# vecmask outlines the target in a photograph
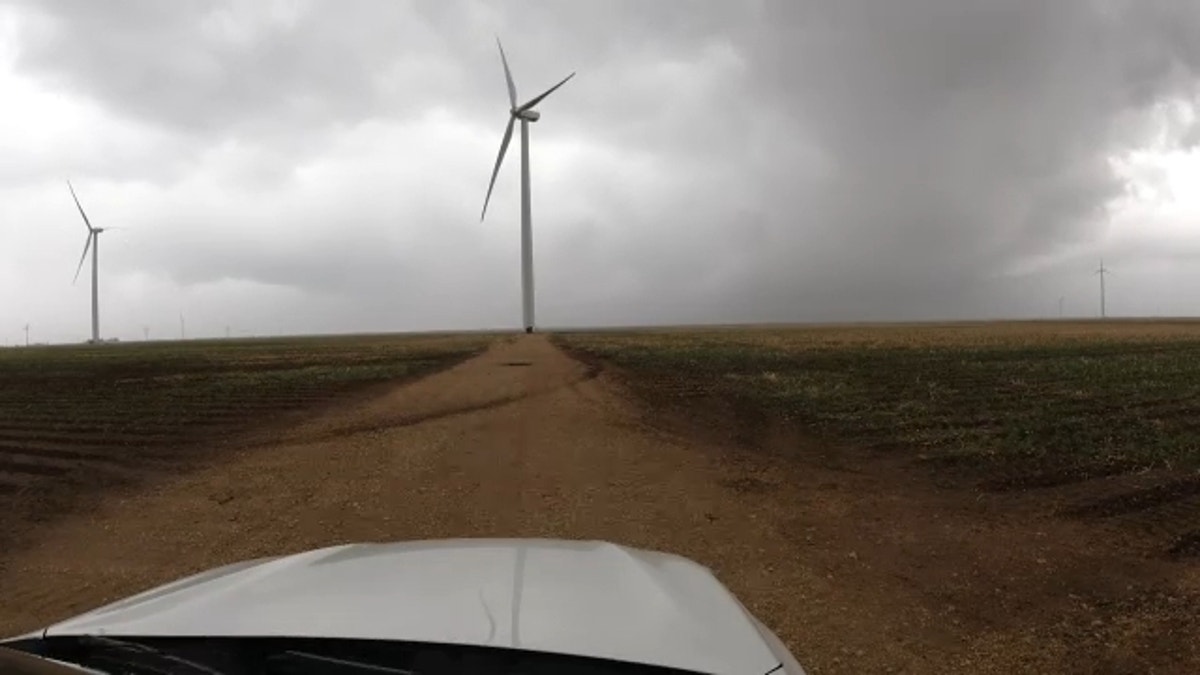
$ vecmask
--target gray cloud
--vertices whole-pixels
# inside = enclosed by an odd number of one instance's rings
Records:
[[[218,135],[270,133],[282,119],[285,129],[333,122],[353,123],[383,110],[386,103],[402,103],[412,111],[422,100],[400,93],[393,84],[407,81],[410,90],[438,93],[438,82],[456,77],[457,67],[444,61],[444,44],[422,17],[402,3],[318,3],[296,2],[236,3],[131,1],[103,4],[78,0],[28,4],[29,11],[37,13],[39,27],[24,44],[17,65],[66,87],[98,98],[119,112],[158,126]]]

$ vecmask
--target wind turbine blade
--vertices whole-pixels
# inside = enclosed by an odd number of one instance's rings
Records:
[[[481,222],[483,221],[498,172],[512,136],[515,121],[516,117],[510,116],[491,177],[487,194],[481,214]]]
[[[510,108],[516,108],[516,91],[515,86],[503,48],[497,36],[497,42],[500,52],[505,73],[508,93],[510,101]]]
[[[92,242],[92,238],[96,235],[89,231],[83,252],[74,278],[72,282],[74,284],[77,280],[79,274],[85,261],[89,249]]]
[[[534,107],[549,95],[559,88],[573,77],[576,74],[573,72],[561,81],[540,95],[526,103],[516,110],[519,112],[523,112]]]
[[[91,224],[78,199],[69,180],[67,180],[68,186],[74,201],[84,221],[86,226],[90,232],[94,229]]]

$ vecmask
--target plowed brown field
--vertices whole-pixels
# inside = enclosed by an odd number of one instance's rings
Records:
[[[1200,569],[1191,558],[1165,557],[1142,527],[1122,526],[1120,495],[1163,480],[1161,473],[1122,474],[1040,490],[979,491],[971,483],[944,482],[892,455],[812,441],[781,424],[745,432],[735,412],[705,407],[703,417],[658,406],[601,361],[585,366],[536,334],[498,343],[483,355],[373,398],[333,407],[287,428],[263,429],[226,448],[220,460],[181,474],[164,465],[160,477],[89,502],[89,508],[43,523],[20,548],[0,553],[0,634],[29,629],[191,572],[236,560],[352,541],[479,536],[596,538],[679,553],[705,563],[784,639],[813,673],[1199,672],[1200,668]],[[67,466],[84,458],[62,456],[40,466]],[[1096,513],[1071,513],[1089,503]]]

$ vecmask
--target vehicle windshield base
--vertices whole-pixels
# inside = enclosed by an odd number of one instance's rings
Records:
[[[222,675],[285,675],[410,673],[417,675],[514,674],[537,675],[697,675],[689,671],[628,662],[524,650],[461,645],[355,639],[254,637],[176,638],[125,636],[88,637],[61,636],[10,642],[5,647],[106,672],[113,672],[158,673],[173,675],[213,674]]]

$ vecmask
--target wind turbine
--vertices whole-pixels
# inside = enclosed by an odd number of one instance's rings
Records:
[[[74,201],[82,217],[88,232],[84,250],[75,276],[72,283],[74,284],[78,277],[88,253],[90,246],[92,253],[92,335],[91,342],[99,343],[99,317],[98,294],[98,237],[106,229],[92,226],[77,197],[70,182],[66,181]]]
[[[495,164],[481,214],[481,223],[484,218],[497,175],[511,139],[515,122],[519,120],[521,124],[521,242],[523,321],[526,333],[532,333],[534,325],[534,295],[532,249],[528,124],[539,120],[540,114],[533,108],[574,76],[574,72],[543,93],[521,105],[517,105],[517,93],[502,45],[497,37],[498,45],[504,69],[510,105],[510,115]]]
[[[1106,318],[1106,312],[1105,281],[1105,275],[1111,273],[1108,269],[1104,267],[1103,261],[1101,257],[1100,263],[1100,267],[1093,273],[1100,276],[1100,302],[1101,318]]]

